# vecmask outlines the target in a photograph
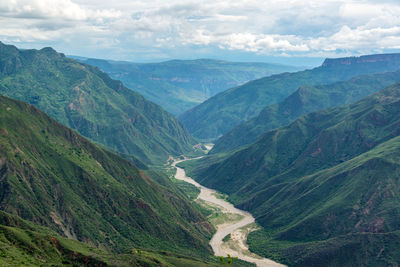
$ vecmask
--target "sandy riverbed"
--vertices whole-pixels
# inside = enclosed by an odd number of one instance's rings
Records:
[[[172,165],[172,166],[176,167],[176,171],[175,178],[189,183],[194,185],[200,189],[199,199],[203,200],[220,207],[222,213],[227,213],[238,214],[244,217],[240,221],[229,224],[230,223],[225,223],[222,225],[216,225],[217,230],[210,242],[210,244],[216,256],[222,256],[226,257],[228,253],[233,257],[237,257],[243,260],[254,263],[258,266],[263,267],[281,267],[286,266],[265,258],[263,258],[248,251],[248,248],[246,242],[247,238],[247,234],[243,234],[250,232],[245,230],[247,226],[253,228],[254,217],[250,213],[236,208],[230,203],[222,199],[216,197],[216,191],[203,186],[198,183],[191,178],[187,176],[184,170],[176,166],[176,164],[186,160],[175,160]],[[235,237],[230,242],[237,242],[237,246],[230,246],[224,245],[223,238],[229,234],[233,235]],[[241,230],[240,234],[237,232]]]

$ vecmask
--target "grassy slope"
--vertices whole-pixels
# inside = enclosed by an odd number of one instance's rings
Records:
[[[8,46],[0,43],[0,94],[4,95],[30,103],[40,108],[58,121],[78,131],[83,135],[120,153],[136,157],[148,164],[157,164],[164,163],[170,154],[175,156],[185,153],[193,153],[192,147],[196,142],[182,125],[170,114],[166,112],[159,106],[148,101],[142,96],[123,86],[121,82],[113,80],[97,68],[83,64],[57,53],[50,48],[39,50],[19,50],[13,46]]]
[[[84,243],[62,237],[53,231],[46,228],[21,219],[16,216],[0,211],[0,265],[3,266],[144,266],[148,267],[157,266],[169,267],[176,266],[182,267],[197,266],[219,266],[217,258],[198,259],[164,251],[145,250],[133,247],[121,254],[114,254],[97,248],[91,247]]]
[[[191,206],[188,199],[178,192],[165,176],[157,175],[158,184],[151,179],[156,174],[150,171],[143,172],[127,161],[91,143],[73,131],[56,122],[34,107],[18,101],[0,97],[0,209],[48,227],[67,237],[72,237],[99,247],[120,251],[133,246],[156,249],[160,249],[195,255],[209,255],[210,251],[208,244],[212,229],[201,214]]]
[[[398,178],[400,174],[400,137],[396,137],[353,159],[333,167],[299,179],[283,186],[273,197],[269,197],[260,209],[269,210],[265,214],[258,218],[268,230],[252,234],[249,240],[252,250],[275,257],[282,258],[289,264],[295,266],[396,266],[400,260],[400,227],[400,182]]]
[[[327,85],[309,86],[305,86],[301,87],[295,92],[278,104],[268,106],[262,110],[258,116],[239,125],[218,139],[210,153],[217,153],[226,152],[251,143],[255,142],[257,138],[267,131],[287,125],[299,117],[308,113],[325,108],[334,106],[338,106],[355,102],[400,80],[400,72],[387,72],[389,73],[364,75],[356,77],[344,82],[339,82]]]
[[[158,104],[173,114],[178,115],[222,91],[241,84],[245,82],[269,75],[289,71],[300,70],[294,67],[275,64],[260,63],[231,62],[205,59],[193,60],[175,60],[158,63],[138,63],[122,62],[93,59],[87,59],[81,61],[98,67],[107,73],[112,77],[120,80],[130,88],[142,94],[151,101]]]
[[[328,84],[339,81],[343,81],[355,76],[365,74],[397,70],[400,68],[400,54],[388,55],[377,55],[354,58],[336,60],[328,60],[320,67],[294,73],[287,73],[275,75],[249,82],[241,86],[229,89],[209,99],[201,104],[179,116],[179,118],[187,127],[194,136],[201,139],[215,139],[229,131],[241,123],[257,116],[262,109],[269,105],[278,103],[291,94],[301,86],[306,85]]]
[[[208,159],[201,160],[202,167],[189,168],[189,174],[195,177],[203,184],[217,189],[230,195],[230,199],[241,208],[251,211],[266,231],[251,234],[250,242],[252,249],[294,265],[303,266],[336,266],[348,262],[347,266],[361,265],[388,266],[400,261],[398,236],[400,205],[399,170],[398,162],[400,154],[400,96],[400,83],[351,105],[315,112],[300,118],[288,126],[266,133],[257,142],[230,155],[215,155]],[[351,252],[353,256],[351,260],[347,258]]]

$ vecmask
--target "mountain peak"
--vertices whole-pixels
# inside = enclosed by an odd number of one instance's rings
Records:
[[[48,56],[59,56],[64,57],[66,56],[62,53],[59,53],[51,47],[45,47],[41,49],[40,48],[40,52],[44,53]]]
[[[17,47],[16,47],[13,45],[9,45],[4,43],[0,41],[0,52],[5,51],[9,51],[13,50],[16,51],[18,50]]]

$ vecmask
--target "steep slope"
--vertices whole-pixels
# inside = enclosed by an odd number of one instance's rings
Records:
[[[166,176],[154,177],[169,186],[163,186],[153,181],[154,173],[141,171],[131,163],[93,144],[75,132],[55,121],[33,106],[1,96],[0,101],[0,209],[50,228],[67,237],[86,242],[95,246],[119,252],[134,247],[168,250],[192,255],[207,255],[211,252],[208,243],[212,229],[202,215],[189,204],[189,200],[178,192]]]
[[[0,249],[1,253],[0,262],[0,266],[39,266],[43,265],[50,266],[59,266],[63,265],[70,266],[79,266],[90,265],[105,266],[111,263],[113,260],[110,253],[93,248],[87,245],[74,240],[68,240],[45,228],[11,215],[0,210]],[[128,261],[124,265],[122,259],[114,261],[115,265],[127,266]]]
[[[99,67],[113,78],[120,80],[128,87],[140,93],[149,100],[161,106],[174,115],[178,115],[204,101],[210,97],[229,88],[240,85],[248,81],[273,74],[289,71],[301,70],[299,68],[276,64],[260,63],[232,62],[208,59],[190,60],[174,60],[158,63],[143,63],[121,62],[108,60],[94,59],[78,59],[82,62]]]
[[[329,107],[338,106],[355,102],[371,94],[399,81],[400,81],[400,72],[388,72],[388,73],[364,75],[355,77],[345,82],[339,82],[327,85],[309,86],[303,86],[286,98],[280,103],[268,106],[261,111],[259,115],[254,118],[239,125],[229,132],[225,134],[217,140],[213,148],[210,152],[212,154],[217,153],[226,152],[241,146],[255,142],[257,138],[267,131],[287,125],[298,117],[314,111]]]
[[[210,186],[230,195],[230,200],[241,208],[251,211],[266,231],[252,234],[251,247],[258,252],[270,257],[280,258],[294,266],[393,266],[400,261],[399,249],[400,201],[399,163],[400,155],[400,84],[396,84],[360,101],[350,105],[314,112],[298,119],[289,125],[266,133],[259,138],[257,142],[230,155],[221,156],[213,155],[213,161],[203,160],[203,166],[193,170],[189,173],[194,176],[204,185]]]
[[[291,94],[301,86],[306,85],[321,85],[349,79],[353,76],[398,70],[400,67],[400,54],[384,54],[338,59],[327,59],[322,66],[309,70],[292,73],[279,74],[249,82],[241,86],[229,89],[209,99],[201,104],[179,116],[180,119],[194,136],[201,139],[215,139],[229,131],[241,123],[257,116],[262,109],[269,105],[278,103]]]
[[[161,266],[170,267],[176,266],[183,267],[193,266],[194,267],[218,266],[216,259],[212,259],[203,261],[178,254],[163,252],[143,250],[132,248],[123,254],[114,254],[100,249],[94,248],[84,243],[75,240],[63,238],[53,231],[43,227],[4,212],[0,210],[0,266],[7,266],[136,266],[157,267]]]
[[[142,96],[123,86],[121,82],[113,80],[97,68],[83,64],[68,58],[50,48],[45,48],[41,50],[19,50],[15,47],[0,43],[0,94],[4,95],[30,103],[40,108],[58,121],[76,130],[83,135],[120,153],[135,156],[144,162],[150,164],[164,163],[169,155],[179,155],[193,152],[192,145],[197,144],[184,127],[170,114],[166,112],[160,107],[148,101]]]
[[[252,235],[250,243],[253,250],[267,250],[268,246],[267,236],[273,236],[273,242],[291,242],[290,246],[271,249],[269,253],[277,252],[284,255],[287,259],[287,263],[294,266],[396,266],[400,260],[400,215],[400,164],[400,137],[396,137],[359,156],[336,166],[305,176],[281,186],[280,190],[276,191],[273,196],[267,197],[263,205],[263,214],[259,218],[266,230]]]

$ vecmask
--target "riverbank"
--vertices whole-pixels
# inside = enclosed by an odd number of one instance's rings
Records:
[[[218,208],[220,213],[226,214],[227,217],[238,218],[235,220],[222,220],[214,225],[217,230],[210,242],[210,244],[216,256],[222,256],[226,257],[229,253],[233,257],[237,257],[243,260],[254,263],[260,267],[281,267],[286,266],[265,258],[263,258],[249,251],[246,242],[248,233],[254,229],[254,225],[255,219],[250,213],[236,208],[233,205],[222,198],[217,197],[218,193],[214,190],[201,185],[186,175],[185,170],[175,165],[179,163],[191,159],[186,159],[182,160],[174,160],[172,166],[176,168],[175,178],[184,181],[193,185],[200,189],[200,193],[197,198],[199,201],[204,201],[208,204]],[[228,242],[224,242],[223,238],[230,234],[231,238]]]

